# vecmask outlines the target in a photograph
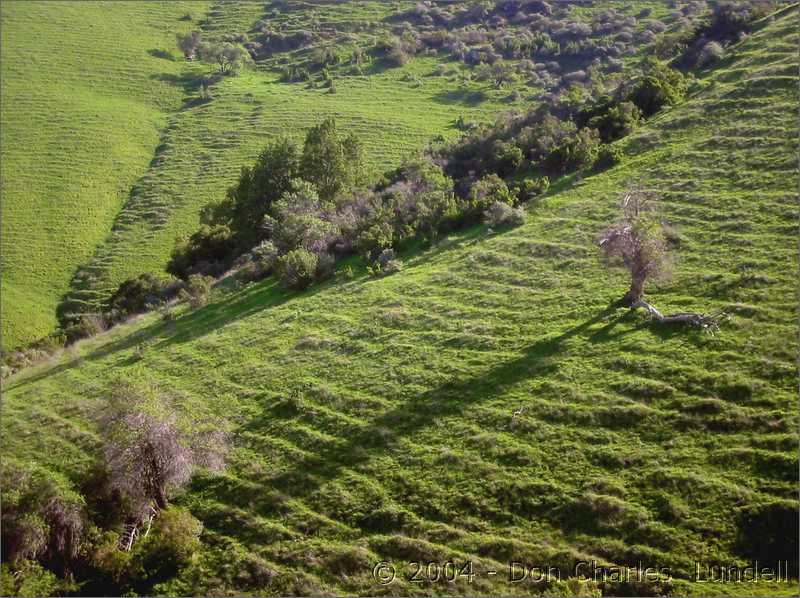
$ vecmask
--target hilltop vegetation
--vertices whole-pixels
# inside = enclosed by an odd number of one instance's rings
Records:
[[[398,166],[401,159],[439,135],[453,140],[464,126],[493,121],[499,113],[557,93],[633,62],[660,41],[690,32],[709,10],[703,1],[672,7],[655,2],[554,3],[549,9],[523,2],[515,15],[509,3],[494,3],[479,11],[476,2],[460,2],[442,9],[409,1],[393,3],[264,2],[170,3],[170,8],[125,3],[107,20],[101,4],[84,14],[82,4],[10,2],[3,6],[4,31],[20,30],[14,37],[4,34],[4,139],[3,287],[7,307],[2,318],[4,350],[43,337],[70,313],[96,312],[120,282],[143,271],[163,272],[176,238],[193,232],[201,207],[222,198],[243,165],[251,164],[268,139],[285,132],[299,141],[303,132],[330,115],[362,140],[368,169],[373,175]],[[216,65],[182,59],[174,36],[196,29],[208,43],[242,45],[252,52],[255,64],[235,77],[209,78]],[[398,67],[384,56],[399,39],[409,60]],[[309,81],[285,82],[287,70],[308,70]],[[263,44],[267,33],[270,40],[299,39],[276,47]],[[507,38],[526,39],[525,47],[505,47]],[[134,28],[110,50],[127,22]],[[75,160],[51,153],[66,146]],[[72,218],[80,218],[80,233],[67,226]],[[440,28],[446,34],[440,47],[433,34]],[[14,105],[28,116],[16,119]],[[28,130],[37,145],[23,141]],[[38,168],[32,162],[35,156],[45,156]],[[27,90],[41,100],[31,103]],[[90,96],[76,102],[83,89]]]
[[[783,583],[736,586],[691,584],[696,560],[723,564],[788,558],[796,580],[797,516],[796,292],[797,8],[792,6],[754,24],[752,33],[726,46],[721,60],[702,66],[687,97],[613,143],[622,161],[600,172],[590,169],[562,176],[539,201],[527,205],[525,224],[498,233],[474,224],[425,248],[412,243],[397,252],[405,267],[390,276],[370,277],[364,261],[347,257],[332,279],[303,292],[282,289],[274,278],[213,290],[199,302],[149,314],[73,346],[56,360],[14,375],[4,387],[3,449],[20,481],[16,505],[56,539],[81,522],[80,552],[63,551],[82,592],[318,594],[324,593],[517,594],[593,591],[622,594],[791,593],[796,586]],[[175,397],[175,422],[195,415],[231,428],[225,472],[200,471],[186,487],[176,484],[167,510],[154,520],[152,535],[124,560],[116,550],[125,514],[104,508],[102,449],[109,441],[95,417],[120,385],[118,375],[144,380],[147,396]],[[671,276],[646,290],[665,312],[726,310],[734,315],[717,336],[655,324],[644,315],[617,307],[631,280],[600,267],[598,239],[617,216],[620,199],[630,183],[657,194],[676,262]],[[566,573],[592,558],[601,564],[634,565],[638,561],[670,569],[671,578],[652,583],[507,583],[506,575],[488,576],[487,570],[507,571],[509,561],[558,567]],[[408,561],[472,563],[473,578],[412,582]],[[45,551],[15,564],[24,572],[13,580],[52,590],[63,583],[41,569],[63,572]],[[482,148],[498,130],[516,143],[516,128],[477,129],[466,146]],[[383,586],[372,575],[379,560],[395,564],[399,578]],[[37,497],[59,496],[59,518],[38,509]],[[234,86],[256,75],[244,74],[218,84]],[[521,180],[542,175],[527,170]]]

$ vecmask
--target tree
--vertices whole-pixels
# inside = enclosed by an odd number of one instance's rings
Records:
[[[723,309],[709,315],[691,312],[680,313],[664,316],[643,298],[646,282],[664,273],[667,262],[667,244],[662,225],[652,207],[654,195],[640,187],[635,187],[625,194],[621,208],[622,218],[602,235],[599,245],[605,257],[610,263],[621,262],[630,275],[631,281],[629,289],[621,301],[631,309],[644,308],[655,321],[664,324],[687,324],[699,327],[711,332],[718,330],[720,320],[727,316]]]
[[[660,110],[664,106],[677,104],[684,98],[688,85],[686,78],[678,71],[653,59],[649,59],[644,66],[645,75],[635,82],[629,92],[626,99],[637,106],[644,117],[650,117]]]
[[[199,52],[203,60],[217,64],[219,72],[223,74],[230,73],[236,73],[246,64],[252,60],[249,53],[242,45],[226,42],[221,44],[203,43],[198,46]]]
[[[176,37],[178,46],[187,60],[193,60],[195,59],[198,46],[202,43],[202,37],[200,31],[192,31],[185,34],[177,34]]]
[[[662,272],[666,254],[666,244],[662,228],[650,208],[650,194],[639,188],[625,195],[621,209],[623,218],[605,232],[601,239],[600,244],[606,258],[620,260],[631,276],[631,285],[623,300],[625,304],[632,307],[642,300],[645,283]]]
[[[119,378],[111,387],[107,405],[100,415],[98,422],[103,441],[103,452],[109,473],[111,487],[121,493],[129,502],[131,518],[135,525],[143,521],[152,505],[159,511],[166,508],[171,494],[186,484],[199,466],[215,470],[222,469],[227,437],[221,421],[210,418],[205,421],[196,418],[190,419],[178,411],[179,397],[167,394],[151,383],[135,381],[131,378]]]
[[[286,194],[295,190],[295,182],[299,178],[300,156],[296,144],[287,137],[280,137],[268,144],[260,154],[252,167],[243,167],[237,184],[229,189],[225,200],[206,209],[201,218],[209,223],[229,226],[236,246],[239,251],[245,251],[265,239],[265,232],[262,227],[263,218],[272,212],[272,205]]]
[[[327,117],[323,122],[309,130],[306,136],[300,167],[300,174],[303,179],[315,185],[322,201],[330,201],[339,193],[363,182],[363,150],[357,137],[352,133],[342,140],[337,132],[335,120]]]

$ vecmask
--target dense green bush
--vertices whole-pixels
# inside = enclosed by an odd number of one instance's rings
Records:
[[[318,259],[317,255],[303,248],[295,249],[280,257],[277,261],[276,268],[282,284],[285,288],[301,290],[306,288],[315,280],[317,271]]]
[[[597,157],[594,163],[594,169],[597,171],[605,170],[614,166],[621,162],[623,155],[623,151],[619,146],[611,145],[603,145],[598,152]]]
[[[645,74],[633,83],[627,94],[626,99],[636,105],[644,117],[650,117],[666,106],[672,106],[683,100],[688,86],[688,81],[681,73],[656,60],[652,59],[645,64]]]
[[[554,149],[543,161],[543,166],[550,172],[563,174],[591,166],[595,162],[600,146],[600,135],[596,129],[582,128],[566,142]]]
[[[180,292],[181,299],[187,301],[192,308],[196,309],[205,306],[210,300],[214,278],[198,274],[194,274],[189,276],[184,287]]]
[[[198,230],[187,239],[178,243],[171,253],[171,258],[167,265],[167,271],[176,276],[184,277],[196,273],[207,275],[219,275],[226,269],[237,246],[237,242],[230,228],[224,224],[201,224]]]
[[[362,230],[358,235],[355,241],[355,246],[359,253],[369,262],[373,261],[386,249],[392,247],[394,240],[393,229],[390,223],[384,220],[378,220],[373,223]]]
[[[632,102],[626,101],[619,103],[613,103],[604,107],[605,109],[588,120],[587,126],[598,130],[601,139],[605,144],[619,139],[633,132],[640,123],[642,119],[642,114],[638,107]]]
[[[511,143],[500,140],[496,140],[493,146],[492,151],[494,157],[493,170],[498,174],[503,177],[507,176],[514,172],[521,164],[524,158],[522,150],[517,146]]]
[[[490,228],[498,228],[522,225],[525,220],[525,211],[521,208],[515,208],[508,204],[503,202],[493,202],[484,213],[484,221]]]
[[[517,199],[515,192],[510,189],[502,178],[495,174],[491,174],[473,183],[470,191],[469,204],[472,211],[481,214],[490,207],[493,203],[502,203],[512,207]]]
[[[520,202],[527,202],[546,193],[550,185],[549,177],[544,176],[525,179],[517,185],[517,191]]]
[[[106,301],[106,308],[112,319],[116,320],[130,314],[143,312],[177,296],[183,285],[180,281],[174,278],[161,277],[150,273],[144,273],[122,282],[112,296]]]

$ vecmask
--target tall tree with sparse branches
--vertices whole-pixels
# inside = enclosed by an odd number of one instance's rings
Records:
[[[726,316],[725,310],[721,310],[709,315],[691,312],[678,313],[665,316],[644,299],[645,283],[664,274],[669,263],[668,246],[663,226],[654,205],[657,200],[656,195],[640,186],[630,188],[622,200],[620,220],[604,232],[599,241],[599,245],[608,263],[612,265],[621,264],[630,274],[630,287],[621,301],[631,309],[644,308],[653,319],[661,323],[672,324],[687,324],[699,327],[711,332],[718,330],[720,320]]]
[[[635,188],[624,195],[621,208],[622,218],[604,233],[600,241],[600,246],[606,259],[611,263],[618,260],[629,271],[631,278],[631,285],[623,300],[625,304],[632,307],[642,300],[646,282],[664,273],[667,251],[667,246],[662,226],[652,208],[653,195],[641,188]]]
[[[103,450],[110,476],[111,485],[129,500],[132,519],[142,520],[150,507],[162,510],[166,508],[171,493],[187,484],[195,470],[202,466],[216,471],[222,468],[228,441],[221,422],[212,420],[204,421],[191,420],[180,413],[178,408],[179,398],[163,392],[154,386],[123,379],[115,382],[106,407],[100,415],[99,426],[104,439]]]

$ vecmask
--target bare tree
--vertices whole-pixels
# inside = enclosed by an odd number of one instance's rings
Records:
[[[178,412],[176,398],[162,392],[156,387],[121,380],[115,383],[106,408],[99,417],[99,426],[105,442],[103,450],[110,476],[111,485],[130,501],[131,516],[126,526],[127,548],[132,544],[139,525],[144,522],[149,523],[156,514],[167,507],[170,494],[188,483],[195,470],[200,467],[218,470],[222,468],[227,447],[227,436],[221,422],[189,420]]]
[[[631,276],[631,285],[623,300],[626,305],[633,307],[642,300],[645,284],[648,279],[656,278],[663,273],[667,251],[666,243],[662,227],[651,207],[652,195],[640,187],[630,191],[624,196],[621,207],[622,216],[620,220],[606,231],[601,238],[599,245],[608,261],[620,260]]]
[[[723,309],[709,315],[691,312],[678,313],[665,316],[644,299],[645,283],[664,274],[668,264],[668,246],[662,224],[653,205],[656,200],[655,195],[641,187],[633,187],[624,196],[621,207],[622,218],[602,235],[599,245],[609,263],[621,262],[631,275],[631,285],[623,299],[623,303],[632,309],[643,308],[657,321],[661,323],[689,324],[712,332],[718,329],[720,320],[727,316]]]
[[[185,58],[188,60],[194,60],[196,56],[197,48],[201,44],[202,38],[200,31],[192,31],[185,34],[176,34],[177,43],[179,48],[184,54]]]

